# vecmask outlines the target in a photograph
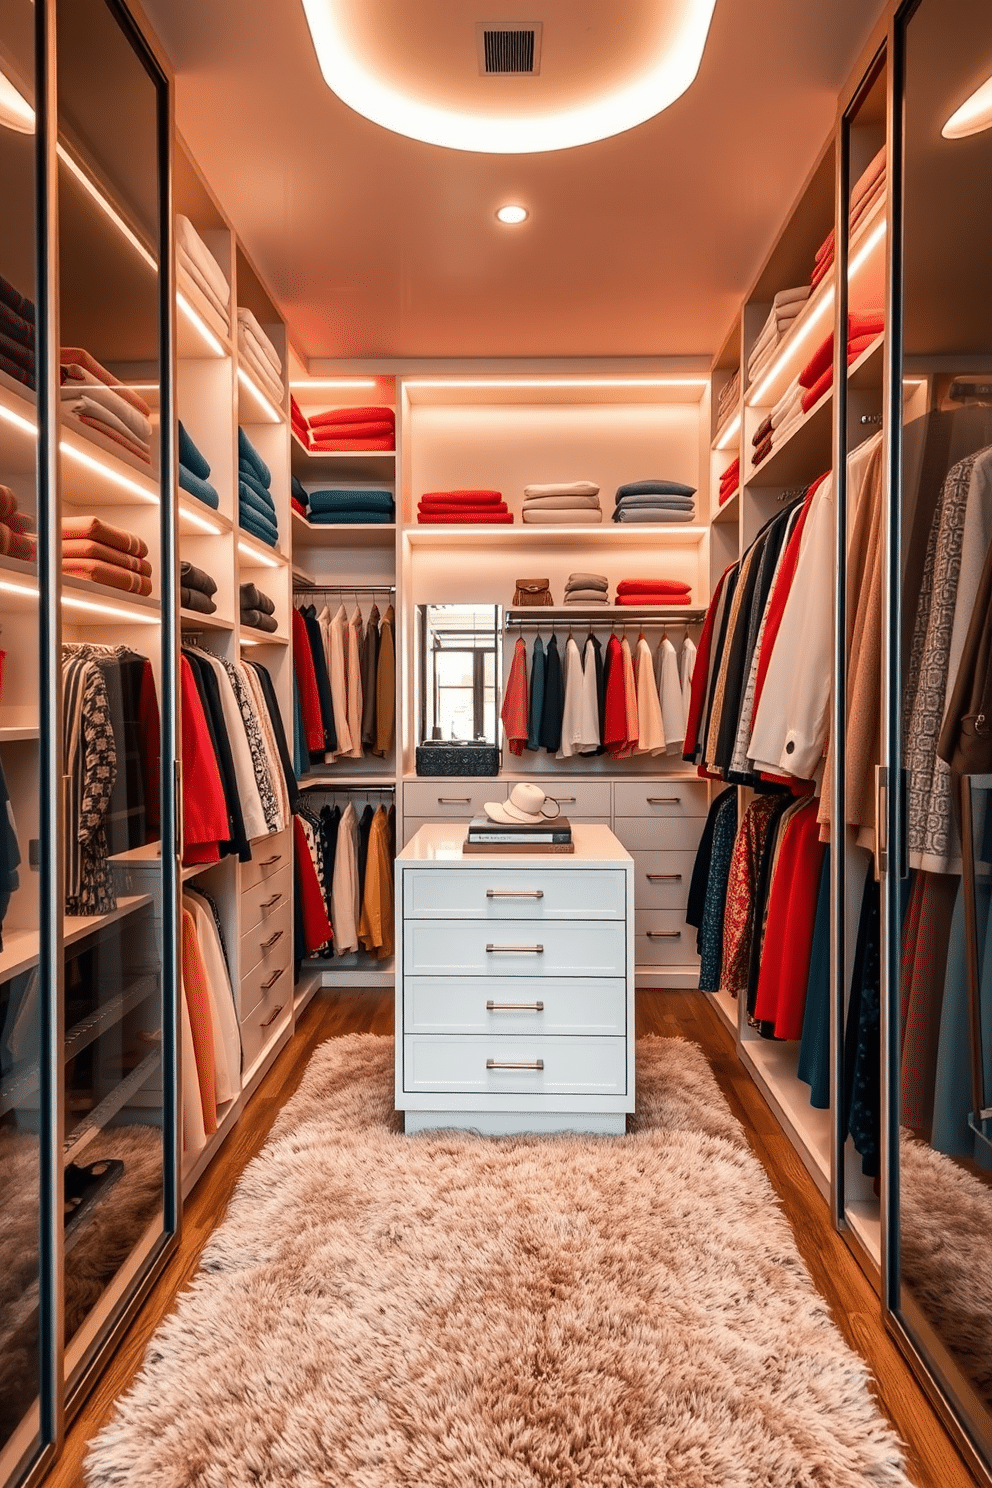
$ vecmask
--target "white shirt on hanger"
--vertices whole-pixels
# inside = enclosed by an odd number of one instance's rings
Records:
[[[673,646],[666,634],[657,646],[661,677],[659,688],[660,701],[667,752],[675,753],[685,739],[685,711],[677,655]]]
[[[353,804],[349,802],[342,815],[338,831],[331,889],[331,918],[336,955],[358,950],[359,899],[357,850],[358,840],[357,818]]]
[[[655,682],[653,660],[650,647],[645,637],[641,635],[637,642],[633,660],[636,679],[638,730],[636,753],[657,755],[665,751],[666,737],[659,696]]]
[[[582,674],[581,717],[580,727],[581,743],[581,752],[590,753],[598,749],[601,743],[595,645],[591,634],[587,639],[584,650],[584,661]]]
[[[557,755],[558,759],[571,758],[583,745],[582,731],[583,671],[580,654],[574,638],[570,635],[567,641],[565,655],[565,692],[560,746]]]
[[[691,699],[691,686],[697,651],[696,647],[690,636],[686,634],[683,644],[680,657],[680,675],[684,716],[688,719]]]

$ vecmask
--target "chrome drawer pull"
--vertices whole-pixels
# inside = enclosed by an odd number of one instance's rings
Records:
[[[282,967],[276,970],[268,979],[261,984],[261,991],[269,991],[283,974],[286,968]]]
[[[487,1070],[519,1070],[542,1071],[544,1067],[543,1058],[530,1062],[497,1061],[492,1059],[487,1059],[486,1064]]]
[[[485,946],[488,954],[499,953],[517,953],[540,954],[544,952],[544,944],[529,945],[497,945],[490,943]]]
[[[575,796],[560,796],[556,798],[559,804],[575,804],[577,799]]]
[[[260,948],[263,952],[268,952],[282,937],[285,931],[279,930],[272,935],[269,939],[261,943]]]
[[[270,908],[280,901],[283,896],[281,892],[277,892],[269,900],[260,903],[260,909],[265,910]]]
[[[470,804],[472,797],[437,797],[438,804]]]
[[[519,1002],[508,1002],[500,1003],[488,1000],[486,1004],[486,1010],[490,1012],[499,1011],[522,1011],[543,1012],[544,1008],[543,1000],[531,1003]]]
[[[680,804],[681,797],[678,796],[670,797],[650,797],[646,798],[648,804]]]
[[[266,1028],[272,1024],[284,1008],[281,1003],[274,1010],[270,1017],[259,1025],[262,1028]]]
[[[664,881],[682,881],[683,874],[679,873],[670,873],[666,874],[660,873],[648,873],[644,876],[651,882]]]
[[[282,855],[281,852],[261,861],[259,865],[262,868],[268,868],[281,861]]]
[[[490,888],[485,891],[487,899],[504,898],[531,898],[539,900],[544,898],[544,891],[540,889],[518,890],[503,890]]]
[[[681,930],[650,930],[646,932],[649,938],[680,938],[682,933]]]

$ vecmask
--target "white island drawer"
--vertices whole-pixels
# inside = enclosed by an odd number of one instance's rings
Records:
[[[626,873],[619,871],[557,871],[550,869],[488,869],[475,871],[408,869],[404,875],[404,915],[414,918],[466,918],[555,920],[570,919],[623,919],[625,915]]]
[[[404,971],[407,976],[421,973],[454,976],[538,977],[550,976],[619,977],[626,976],[626,923],[622,921],[581,921],[537,923],[533,920],[501,920],[497,923],[474,920],[411,919],[404,922]]]
[[[622,1096],[626,1094],[627,1047],[625,1038],[503,1038],[447,1036],[407,1036],[404,1040],[404,1090],[426,1094],[438,1094],[562,1096]]]
[[[622,1036],[626,1033],[627,1011],[626,982],[621,978],[607,979],[503,978],[408,977],[403,990],[403,1031],[413,1034],[582,1035]]]

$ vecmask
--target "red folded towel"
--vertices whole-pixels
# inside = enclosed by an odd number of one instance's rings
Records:
[[[832,367],[833,357],[833,332],[831,331],[816,349],[799,375],[799,383],[802,388],[811,389],[819,380],[827,368]]]
[[[309,447],[316,452],[351,451],[387,451],[395,449],[395,436],[391,435],[366,439],[317,439],[312,436]]]
[[[395,411],[388,407],[367,406],[351,408],[335,408],[311,415],[309,419],[310,426],[315,432],[322,427],[362,424],[372,421],[384,421],[389,423],[390,427],[395,427]]]
[[[652,593],[617,596],[616,602],[617,606],[680,605],[688,605],[690,601],[690,592],[677,592],[665,594]]]
[[[848,342],[866,335],[876,336],[884,330],[884,308],[871,308],[869,309],[850,313],[848,319]]]
[[[131,388],[123,384],[93,358],[85,348],[75,347],[62,347],[60,353],[60,362],[63,368],[73,365],[80,366],[105,385],[110,387],[134,407],[142,412],[147,418],[152,410],[142,397]]]
[[[104,564],[92,559],[65,559],[61,565],[64,573],[127,592],[148,597],[152,591],[151,578],[133,573],[116,565]]]
[[[153,568],[147,558],[131,556],[97,541],[86,539],[71,539],[62,543],[62,559],[77,560],[88,559],[115,566],[150,578]]]
[[[315,439],[336,441],[340,439],[356,440],[370,438],[379,438],[394,435],[394,423],[384,420],[377,420],[368,422],[334,426],[320,426],[311,430],[312,434]]]
[[[679,593],[687,594],[691,592],[691,586],[685,582],[666,579],[625,579],[618,584],[616,592],[618,597],[639,594],[650,594],[654,593],[669,595]]]
[[[800,404],[804,413],[809,411],[832,385],[833,377],[833,367],[832,361],[812,386],[810,386],[804,394]]]
[[[719,496],[718,505],[722,506],[736,493],[739,487],[739,480],[725,489],[722,486]]]
[[[62,539],[89,539],[134,556],[143,558],[148,556],[148,546],[140,537],[125,530],[114,527],[95,516],[79,516],[62,518]]]
[[[847,359],[849,365],[860,355],[877,341],[879,335],[869,333],[852,339],[849,343]]]
[[[452,510],[444,512],[418,512],[418,524],[444,524],[451,523],[485,525],[490,524],[513,524],[515,515],[507,511],[499,511],[485,512]]]
[[[420,499],[422,503],[447,503],[456,502],[460,505],[477,505],[481,506],[498,505],[504,501],[501,491],[476,489],[455,489],[457,490],[430,492],[424,493]]]
[[[740,467],[740,461],[739,456],[721,473],[721,483],[732,477],[736,477],[739,473]]]
[[[91,417],[86,414],[76,415],[81,422],[96,430],[102,435],[120,445],[145,463],[150,464],[150,456],[148,450],[119,432],[111,428],[104,421]]]
[[[293,509],[303,516],[305,516],[307,509],[301,501],[297,497],[293,496],[291,499],[291,504]]]
[[[12,557],[27,562],[33,562],[36,556],[36,538],[16,532],[4,522],[0,522],[0,555]]]

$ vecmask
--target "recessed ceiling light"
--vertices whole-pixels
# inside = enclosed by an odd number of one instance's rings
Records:
[[[530,92],[521,108],[494,110],[486,93],[486,107],[472,110],[454,90],[450,103],[440,99],[432,78],[425,77],[422,89],[406,87],[386,76],[381,57],[355,39],[354,0],[302,0],[318,62],[327,86],[348,106],[378,125],[410,138],[451,149],[492,154],[536,153],[570,148],[618,135],[660,114],[687,90],[698,72],[717,0],[654,0],[649,10],[659,43],[644,49],[643,67],[623,80],[596,88],[594,84],[572,105],[560,108],[547,107],[547,95],[537,98]]]
[[[946,138],[953,139],[964,138],[992,127],[992,78],[989,78],[963,102],[942,127],[942,135]]]
[[[519,224],[525,221],[529,215],[527,209],[521,206],[507,204],[497,210],[496,216],[499,221],[505,224]]]

